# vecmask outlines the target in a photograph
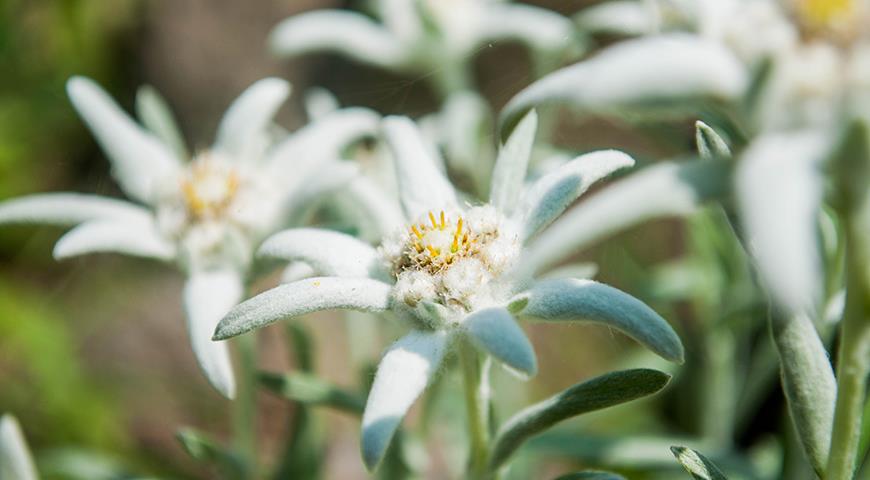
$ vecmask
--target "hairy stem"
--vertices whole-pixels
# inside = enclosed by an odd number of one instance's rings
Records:
[[[484,478],[489,454],[489,444],[490,440],[488,420],[488,380],[481,365],[480,356],[474,348],[464,340],[459,350],[460,362],[462,366],[470,441],[470,453],[468,467],[468,478],[475,479]]]

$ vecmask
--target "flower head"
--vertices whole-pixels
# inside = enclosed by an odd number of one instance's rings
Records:
[[[528,185],[525,178],[537,121],[533,112],[524,119],[500,151],[495,168],[489,201],[482,205],[462,205],[415,124],[407,118],[393,117],[383,120],[384,135],[394,158],[405,225],[386,235],[377,249],[352,237],[336,232],[314,229],[289,229],[265,241],[259,255],[293,261],[304,260],[322,276],[281,285],[236,306],[219,324],[214,338],[225,339],[267,324],[317,310],[340,308],[368,311],[390,311],[409,322],[413,331],[391,346],[383,357],[370,393],[363,420],[362,447],[364,461],[370,469],[378,464],[404,414],[437,372],[443,360],[458,342],[468,342],[523,377],[534,375],[538,368],[532,345],[514,318],[519,315],[555,320],[588,320],[619,328],[669,360],[682,360],[682,347],[678,337],[663,319],[640,301],[613,288],[591,281],[565,278],[535,281],[523,275],[524,247],[594,182],[634,163],[628,155],[614,151],[595,152],[578,157]]]
[[[54,256],[59,259],[94,252],[118,252],[173,262],[188,275],[183,298],[194,353],[208,379],[224,396],[233,397],[234,381],[227,346],[209,340],[217,321],[240,300],[255,250],[263,238],[286,226],[286,219],[306,208],[310,201],[347,183],[357,170],[339,157],[344,146],[374,131],[378,116],[364,109],[337,110],[282,139],[271,133],[272,117],[291,92],[286,81],[268,77],[253,84],[230,107],[221,121],[214,145],[189,158],[169,112],[154,91],[144,89],[138,98],[144,127],[125,114],[103,89],[87,78],[76,77],[67,82],[70,99],[112,162],[112,172],[123,190],[135,203],[97,196],[72,193],[43,194],[8,200],[0,204],[0,223],[29,222],[76,226],[55,245]]]

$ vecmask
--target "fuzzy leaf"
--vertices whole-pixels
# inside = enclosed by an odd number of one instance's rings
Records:
[[[368,397],[362,422],[361,447],[364,462],[369,471],[373,471],[382,459],[396,430],[410,407],[428,385],[437,371],[445,355],[449,339],[444,331],[423,332],[415,330],[391,345],[381,360],[371,389]]]
[[[788,404],[790,414],[807,457],[816,472],[821,476],[826,468],[830,448],[837,388],[837,384],[831,364],[824,346],[811,320],[804,315],[796,315],[789,319],[781,319],[771,318],[772,335],[780,357],[781,380]]]
[[[574,16],[574,20],[583,32],[590,34],[600,34],[630,36],[642,35],[652,33],[657,27],[657,12],[651,8],[649,3],[635,0],[613,0],[585,8]]]
[[[507,309],[499,307],[493,307],[475,311],[463,320],[462,325],[474,345],[488,353],[507,366],[525,376],[530,377],[537,373],[537,366],[535,352],[528,338],[524,332],[517,324],[513,316]]]
[[[731,151],[724,139],[711,127],[701,121],[695,122],[696,132],[696,144],[698,151],[702,158],[706,160],[731,159]]]
[[[619,330],[667,360],[682,363],[684,354],[682,344],[678,336],[667,322],[652,309],[636,298],[610,286],[589,280],[571,279],[540,280],[528,291],[529,299],[528,305],[519,314],[549,320],[573,320],[599,323]]]
[[[166,261],[175,259],[176,250],[175,245],[169,242],[163,237],[152,220],[147,221],[105,220],[97,220],[84,223],[71,230],[59,239],[54,248],[53,254],[56,260],[60,260],[91,253],[111,252]]]
[[[670,449],[678,461],[693,478],[697,480],[727,480],[723,473],[709,460],[698,452],[687,447],[675,446]]]
[[[317,311],[336,309],[347,309],[365,311],[383,311],[389,307],[391,286],[380,281],[362,278],[314,277],[295,282],[281,285],[260,294],[236,306],[219,323],[214,334],[214,340],[225,340],[278,321]]]
[[[280,396],[293,401],[309,405],[324,406],[362,416],[366,399],[354,392],[347,391],[328,383],[313,375],[297,373],[281,374],[262,372],[258,376],[259,382],[266,388]]]
[[[729,190],[731,165],[725,162],[690,162],[681,164],[673,163],[660,163],[644,169],[611,184],[606,188],[594,194],[564,214],[530,243],[519,267],[520,274],[530,276],[612,234],[650,219],[691,214],[703,202],[725,196]]]
[[[670,376],[662,372],[649,369],[636,369],[609,373],[575,385],[552,397],[522,410],[504,423],[495,437],[489,467],[492,472],[499,469],[520,446],[531,437],[544,431],[562,421],[582,414],[627,402],[658,392],[669,382]]]
[[[551,10],[524,4],[512,4],[491,2],[482,16],[478,34],[481,42],[487,42],[505,40],[515,40],[530,46],[534,49],[546,51],[557,51],[565,49],[573,43],[574,30],[571,20]]]
[[[634,166],[634,159],[625,153],[614,150],[605,150],[581,155],[540,178],[524,192],[522,203],[517,213],[521,216],[524,226],[523,239],[527,240],[552,222],[593,184],[616,171]]]

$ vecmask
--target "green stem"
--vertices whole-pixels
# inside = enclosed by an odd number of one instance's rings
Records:
[[[459,349],[460,362],[462,366],[465,394],[465,398],[470,438],[470,453],[468,467],[468,479],[483,479],[485,475],[488,459],[490,441],[488,419],[488,386],[481,364],[480,356],[474,348],[464,340]]]
[[[867,376],[870,371],[870,323],[868,315],[868,281],[865,270],[868,265],[867,246],[863,241],[862,223],[849,214],[846,219],[846,304],[840,332],[840,347],[837,367],[837,396],[831,446],[826,473],[825,480],[849,480],[853,478],[860,437],[860,430],[865,397]]]
[[[256,378],[257,372],[256,357],[257,347],[255,333],[237,337],[236,343],[239,361],[239,371],[236,398],[233,402],[234,434],[234,443],[242,458],[246,467],[247,474],[246,478],[256,478],[257,462],[256,433]]]

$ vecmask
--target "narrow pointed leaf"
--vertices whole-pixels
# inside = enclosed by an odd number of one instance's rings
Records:
[[[728,194],[731,180],[731,165],[725,162],[690,162],[681,164],[673,163],[660,163],[644,169],[617,181],[591,196],[564,214],[530,243],[519,268],[523,275],[533,275],[569,256],[612,234],[650,219],[686,215],[695,211],[700,204],[708,200],[721,198]]]
[[[139,119],[146,128],[155,135],[166,145],[173,149],[177,157],[182,159],[188,157],[188,152],[182,135],[175,118],[168,104],[155,88],[146,85],[139,88],[136,97],[136,112]]]
[[[632,167],[635,163],[633,158],[626,154],[615,150],[605,150],[582,155],[566,163],[537,180],[524,194],[522,202],[517,212],[524,224],[523,239],[527,240],[554,221],[568,207],[590,187],[598,181],[621,169]]]
[[[245,90],[230,106],[224,115],[219,126],[214,148],[223,152],[239,161],[254,160],[246,157],[264,146],[266,127],[271,123],[274,115],[290,94],[291,87],[286,81],[276,78],[266,78],[256,82]]]
[[[37,480],[38,477],[34,463],[20,427],[16,419],[7,413],[0,418],[0,480]]]
[[[727,143],[713,128],[701,121],[695,122],[696,132],[696,144],[698,151],[702,158],[706,160],[731,159],[731,151]]]
[[[525,309],[521,310],[520,315],[552,320],[569,320],[594,322],[614,328],[626,334],[667,360],[682,363],[684,353],[682,344],[678,336],[667,322],[652,309],[636,298],[612,287],[590,280],[568,279],[539,280],[528,292],[529,301]]]
[[[822,475],[828,462],[836,400],[837,384],[832,366],[824,346],[811,320],[804,315],[796,315],[787,319],[771,318],[772,335],[779,354],[782,386],[787,400],[790,414],[807,457],[817,474]]]
[[[368,277],[380,274],[382,269],[379,255],[373,247],[348,235],[334,231],[312,228],[298,228],[281,231],[264,241],[258,252],[258,256],[293,261],[303,261],[310,265],[321,276]]]
[[[501,133],[511,130],[521,116],[530,109],[543,104],[557,102],[573,106],[583,113],[609,113],[656,109],[666,106],[672,106],[699,99],[726,101],[737,99],[744,91],[747,84],[747,74],[744,67],[733,54],[721,44],[688,34],[667,34],[625,41],[604,49],[594,57],[557,71],[544,77],[523,90],[512,99],[502,112]]]
[[[567,474],[558,477],[554,480],[627,480],[623,476],[609,472],[595,471],[582,471],[584,472],[579,472]]]
[[[534,111],[530,111],[520,122],[499,152],[492,176],[490,203],[498,209],[508,213],[512,212],[521,195],[537,127],[538,117]]]
[[[308,279],[281,285],[260,294],[242,303],[231,310],[219,323],[214,335],[214,340],[224,340],[250,331],[280,320],[288,319],[311,312],[335,309],[347,309],[365,311],[383,311],[389,307],[391,286],[376,280],[360,278],[314,277]]]
[[[227,342],[216,342],[211,339],[216,325],[227,312],[242,299],[243,293],[242,279],[238,272],[227,270],[193,272],[188,279],[184,289],[184,303],[189,337],[194,354],[201,369],[213,387],[227,398],[235,398],[235,381]]]
[[[333,10],[324,10],[295,15],[283,21],[271,32],[269,40],[270,49],[280,55],[289,56],[312,52],[336,52],[361,62],[387,68],[398,68],[406,62],[406,53],[401,42],[388,31],[363,15],[349,12]]]
[[[433,209],[447,208],[456,205],[456,195],[454,189],[445,176],[438,168],[436,154],[425,142],[419,129],[410,118],[393,116],[385,118],[383,122],[383,130],[386,141],[393,155],[394,159],[401,202],[407,218],[413,221]]]
[[[668,383],[670,376],[662,372],[649,369],[636,369],[609,373],[575,385],[554,396],[520,411],[504,423],[495,437],[489,466],[491,471],[499,469],[521,445],[531,437],[540,433],[560,422],[579,415],[617,405],[659,392]]]
[[[233,452],[215,442],[201,433],[189,428],[183,428],[176,433],[176,437],[183,448],[193,459],[204,462],[214,464],[229,475],[230,478],[246,478],[248,468],[245,465],[243,459]]]
[[[727,480],[727,478],[718,468],[715,464],[698,452],[687,447],[675,446],[670,448],[677,460],[692,477],[697,480]]]
[[[493,307],[474,312],[463,320],[462,325],[474,345],[488,353],[507,366],[525,376],[530,377],[537,373],[537,366],[535,352],[528,338],[522,329],[517,324],[513,316],[507,309],[500,307]]]
[[[91,80],[83,77],[72,77],[67,84],[67,92],[75,108],[88,126],[112,163],[112,172],[120,185],[130,197],[148,204],[153,203],[157,184],[174,174],[179,167],[180,161],[169,147],[134,122],[114,101],[104,90]]]
[[[53,253],[55,259],[60,260],[91,253],[110,252],[155,259],[165,261],[169,261],[175,258],[176,250],[175,245],[167,241],[157,230],[153,221],[142,222],[107,220],[96,220],[81,224],[62,236],[56,244]]]
[[[812,311],[821,299],[822,266],[819,252],[817,222],[823,191],[823,179],[821,164],[830,149],[824,133],[812,131],[766,134],[753,142],[742,155],[735,176],[735,185],[738,206],[761,277],[777,302],[793,314]]]
[[[24,196],[10,199],[0,202],[0,224],[17,223],[34,223],[64,226],[70,226],[93,220],[121,219],[142,220],[149,218],[151,214],[149,210],[129,202],[101,196],[75,193],[44,193]]]
[[[448,339],[446,332],[440,331],[413,331],[389,347],[381,361],[367,400],[362,422],[361,447],[364,464],[372,472],[381,461],[399,425],[410,407],[428,385],[439,368],[447,349]]]
[[[328,407],[353,414],[362,415],[365,404],[365,397],[353,392],[345,390],[330,384],[313,375],[299,373],[281,374],[262,372],[257,376],[260,384],[274,393],[287,399],[308,405]]]

